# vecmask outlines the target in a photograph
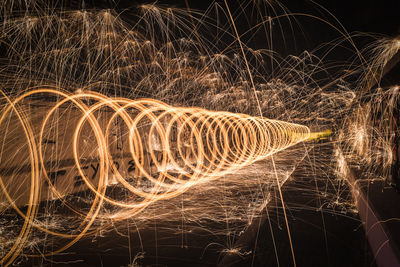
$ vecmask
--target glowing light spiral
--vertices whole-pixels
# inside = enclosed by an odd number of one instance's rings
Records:
[[[74,244],[89,231],[95,220],[122,220],[133,216],[155,201],[176,197],[196,184],[223,176],[310,138],[310,130],[306,126],[242,114],[208,110],[192,107],[174,107],[153,99],[145,99],[133,100],[125,98],[112,98],[90,91],[73,94],[50,88],[33,89],[12,100],[3,93],[7,103],[4,108],[0,120],[0,128],[5,126],[7,116],[15,113],[24,132],[30,159],[30,187],[28,209],[24,214],[14,201],[2,176],[0,182],[3,193],[16,211],[25,218],[25,223],[20,233],[20,241],[2,258],[1,263],[12,262],[19,253],[33,226],[50,234],[73,239],[67,245],[51,254],[60,252]],[[46,228],[34,221],[44,180],[49,186],[49,190],[59,198],[63,196],[51,179],[46,161],[45,136],[52,131],[53,119],[64,105],[72,106],[81,115],[75,120],[74,127],[63,133],[64,140],[70,140],[75,168],[86,186],[95,196],[89,209],[84,211],[64,202],[71,209],[82,216],[82,222],[77,229],[77,234],[67,234],[55,232]],[[122,130],[119,138],[124,140],[125,144],[119,153],[131,159],[131,165],[135,167],[135,180],[129,182],[124,174],[120,173],[115,162],[113,148],[113,133],[117,125]],[[39,121],[31,119],[24,111],[24,101],[35,96],[47,96],[57,100],[48,109]],[[127,199],[117,200],[107,194],[106,189],[113,178],[133,195]],[[84,158],[91,158],[98,162],[98,179],[92,180],[85,174],[82,164]],[[81,142],[89,135],[95,138],[92,142],[94,148],[87,155],[81,148]],[[100,209],[105,202],[120,208],[118,212],[106,215],[100,213]],[[153,173],[145,166],[147,157],[151,159],[157,171]]]

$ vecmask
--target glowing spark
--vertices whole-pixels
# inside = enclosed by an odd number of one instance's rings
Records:
[[[173,107],[153,99],[132,100],[125,98],[111,98],[95,92],[81,92],[72,94],[49,88],[30,90],[13,101],[9,100],[0,120],[0,127],[4,124],[8,115],[15,112],[24,128],[25,135],[30,149],[29,153],[31,160],[31,192],[26,215],[20,210],[11,197],[1,177],[0,184],[3,192],[14,209],[25,218],[26,227],[21,230],[21,240],[0,262],[12,261],[20,252],[32,226],[54,235],[74,238],[66,246],[50,254],[59,253],[78,241],[89,229],[99,215],[100,207],[106,202],[125,209],[110,215],[102,215],[102,219],[123,220],[134,216],[155,201],[174,198],[199,183],[235,172],[239,169],[303,141],[326,136],[329,132],[311,134],[308,127],[297,124],[234,113],[213,111],[198,108],[182,107]],[[43,147],[46,134],[52,131],[48,123],[61,106],[70,103],[77,108],[81,115],[76,121],[75,129],[64,133],[63,140],[72,140],[72,147],[75,166],[85,185],[96,195],[89,211],[85,214],[77,211],[84,218],[78,228],[82,231],[77,235],[66,235],[52,231],[35,222],[35,209],[40,199],[40,186],[46,181],[54,195],[61,198],[65,193],[58,191],[48,174]],[[119,171],[111,152],[113,143],[110,138],[117,121],[122,121],[127,132],[123,137],[129,145],[122,148],[123,152],[130,155],[138,172],[138,179],[135,186],[129,183]],[[40,123],[24,114],[24,100],[35,95],[45,94],[60,99],[44,115]],[[98,160],[99,177],[95,182],[86,177],[81,161],[88,158],[80,156],[80,143],[90,131],[95,138],[95,148],[87,155]],[[137,197],[130,200],[118,201],[106,196],[106,186],[118,182]],[[145,154],[149,155],[156,167],[158,175],[154,176],[145,165]],[[102,121],[96,115],[98,111],[107,108],[111,110]],[[37,125],[31,125],[34,121],[40,125],[39,135],[33,131]],[[92,105],[84,104],[90,100]],[[151,186],[142,187],[143,183]]]

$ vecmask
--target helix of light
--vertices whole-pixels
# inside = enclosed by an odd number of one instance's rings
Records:
[[[168,199],[178,196],[193,186],[228,174],[305,140],[311,135],[308,127],[292,123],[241,114],[219,111],[212,111],[195,107],[174,107],[153,99],[141,99],[135,100],[118,97],[110,97],[91,91],[83,91],[79,93],[69,93],[58,88],[49,88],[45,87],[32,89],[23,94],[12,99],[2,92],[3,96],[7,101],[0,118],[0,127],[4,124],[7,113],[15,112],[24,131],[30,155],[30,196],[27,208],[24,213],[13,201],[1,177],[0,184],[6,197],[13,207],[25,220],[16,243],[0,262],[7,265],[13,261],[21,251],[32,227],[57,236],[72,239],[65,246],[48,254],[56,254],[75,244],[83,235],[92,233],[90,229],[96,220],[122,220],[134,216],[156,201]],[[81,216],[82,220],[75,233],[63,233],[48,229],[36,221],[40,191],[41,179],[46,179],[54,193],[62,197],[48,177],[42,151],[43,137],[52,115],[65,103],[73,104],[81,115],[75,129],[70,130],[75,167],[83,179],[88,189],[95,194],[90,208],[84,212],[64,203]],[[135,184],[128,182],[115,166],[110,149],[110,130],[117,120],[125,124],[127,130],[129,153],[139,173],[138,178]],[[79,151],[79,142],[84,124],[89,124],[96,139],[99,165],[99,179],[96,185],[86,177],[82,169]],[[49,109],[43,117],[40,128],[40,133],[35,133],[29,119],[21,107],[24,100],[36,95],[42,96],[47,94],[58,99]],[[118,200],[107,195],[106,190],[111,174],[122,186],[136,197],[125,200]],[[113,111],[105,126],[100,124],[95,113],[105,107]],[[106,215],[100,212],[102,205],[106,202],[120,208],[117,212]],[[146,155],[151,158],[158,170],[156,174],[150,172],[144,165]],[[145,128],[148,133],[143,133],[139,126],[144,124],[149,126]],[[156,156],[155,146],[162,156]],[[140,186],[145,181],[152,186]]]

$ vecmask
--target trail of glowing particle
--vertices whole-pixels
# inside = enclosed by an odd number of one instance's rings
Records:
[[[17,115],[19,121],[24,130],[24,133],[28,143],[31,166],[31,179],[30,194],[28,206],[24,223],[21,230],[18,235],[17,240],[7,253],[0,259],[0,264],[7,266],[11,264],[21,252],[24,244],[28,237],[37,209],[36,203],[38,198],[39,191],[38,180],[38,167],[35,161],[37,158],[36,150],[34,148],[34,142],[32,130],[26,122],[26,118],[19,112],[14,103],[10,101],[6,94],[1,90],[0,91],[5,98],[9,105],[3,110],[3,114],[0,118],[0,126],[4,119],[6,115],[11,109],[15,111]],[[13,207],[18,210],[10,196],[7,192],[6,188],[0,176],[0,186]]]
[[[294,251],[289,224],[288,222],[286,210],[283,198],[281,187],[277,173],[275,162],[273,156],[271,156],[271,160],[273,165],[274,171],[276,177],[277,187],[278,185],[278,190],[280,197],[281,203],[286,225],[288,237],[292,255],[293,265],[296,267],[296,261]]]
[[[25,222],[20,234],[21,238],[0,262],[10,264],[20,253],[32,227],[49,234],[72,239],[65,246],[45,254],[45,256],[57,254],[69,248],[84,236],[95,232],[89,231],[95,221],[115,221],[126,220],[137,214],[156,201],[177,197],[198,183],[217,178],[258,161],[296,144],[320,136],[311,133],[307,126],[235,113],[213,111],[190,107],[174,107],[153,99],[145,99],[133,100],[125,98],[111,98],[101,94],[89,91],[76,94],[67,93],[58,88],[40,88],[31,90],[11,101],[8,97],[8,104],[0,120],[0,127],[9,112],[14,109],[24,129],[31,157],[32,175],[31,190],[27,213],[23,213],[14,203],[3,183],[3,177],[0,177],[0,186],[14,209],[24,218]],[[49,185],[49,189],[59,198],[63,197],[47,174],[43,148],[44,135],[48,128],[49,121],[61,106],[67,104],[72,104],[82,114],[71,134],[73,155],[75,167],[89,190],[95,194],[89,210],[85,212],[75,208],[64,199],[62,200],[64,205],[83,218],[77,228],[78,234],[66,234],[48,229],[38,223],[35,218],[39,199],[40,175],[38,171],[40,166],[44,178]],[[129,153],[139,171],[139,176],[152,184],[150,192],[140,187],[141,180],[134,186],[126,181],[115,165],[111,154],[109,137],[113,122],[120,119],[128,130]],[[99,179],[96,185],[87,178],[81,166],[81,156],[79,152],[79,143],[85,125],[89,126],[97,144],[96,152],[99,162]],[[20,115],[18,109],[24,106],[23,100],[38,95],[45,94],[61,99],[45,113],[39,129],[38,144],[36,142],[29,117]],[[138,196],[139,200],[132,198],[122,201],[115,200],[106,194],[110,170],[115,176],[117,181],[127,189],[134,196]],[[111,109],[113,113],[103,130],[95,114],[103,108]],[[144,152],[148,152],[159,172],[155,178],[144,166]],[[107,215],[99,214],[104,202],[118,207],[123,210]],[[162,154],[161,160],[156,157],[152,135],[159,138]],[[137,129],[143,124],[150,124],[147,135]],[[172,165],[174,170],[179,170],[178,174],[168,171],[167,165]],[[92,105],[85,104],[89,99]]]
[[[245,61],[246,66],[252,86],[259,111],[260,116],[262,116],[262,112],[260,102],[258,98],[254,82],[253,77],[251,73],[249,64],[248,63],[247,58],[244,51],[243,45],[242,43],[238,32],[234,20],[230,11],[230,9],[226,0],[224,0],[225,5],[227,9],[233,27],[239,44],[241,49],[242,54]]]
[[[226,0],[224,0],[225,5],[228,11],[229,16],[235,31],[236,36],[238,40],[243,56],[244,60],[245,60],[246,68],[248,71],[250,79],[254,92],[254,93],[257,103],[258,108],[261,116],[262,116],[261,106],[256,92],[255,85],[253,79],[248,63],[238,32],[233,18]],[[284,206],[281,189],[279,183],[277,180],[278,184],[278,188],[280,195],[286,223],[291,250],[293,261],[294,266],[296,267],[296,262],[294,253],[294,249],[292,243],[291,236],[287,219],[286,212]],[[273,163],[275,173],[276,173],[275,164],[275,163],[272,157],[271,159]],[[276,177],[277,179],[278,180],[278,177]]]
[[[31,158],[31,175],[32,179],[31,184],[31,192],[28,205],[27,213],[25,214],[17,207],[9,195],[0,175],[0,184],[6,197],[9,201],[11,205],[24,219],[24,225],[21,230],[16,243],[5,256],[1,259],[0,263],[2,263],[9,258],[11,258],[4,264],[7,266],[12,263],[22,250],[30,230],[32,226],[47,233],[65,237],[71,237],[75,238],[62,248],[51,253],[45,254],[40,256],[52,255],[63,251],[77,242],[89,229],[95,220],[100,210],[102,200],[101,198],[99,202],[97,196],[94,200],[91,208],[86,217],[78,228],[79,229],[87,220],[88,222],[85,228],[77,235],[67,235],[54,232],[44,228],[34,221],[37,209],[39,198],[39,190],[40,188],[38,166],[41,164],[44,168],[43,161],[39,162],[41,157],[38,154],[37,150],[42,150],[34,146],[32,149],[29,145]],[[36,142],[29,121],[20,114],[26,115],[22,111],[20,112],[16,107],[23,99],[32,95],[48,92],[56,92],[57,95],[62,95],[66,97],[70,97],[66,94],[55,90],[47,89],[39,89],[30,91],[18,97],[12,103],[7,96],[6,98],[9,103],[4,110],[2,117],[0,119],[0,127],[5,117],[9,113],[11,108],[15,111],[22,125],[29,144]],[[99,204],[92,216],[91,212],[98,202]],[[39,140],[43,140],[41,136]],[[99,185],[102,184],[100,180]],[[30,215],[34,212],[33,216]]]

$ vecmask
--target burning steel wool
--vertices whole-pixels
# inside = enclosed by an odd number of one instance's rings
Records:
[[[87,240],[94,241],[108,234],[128,237],[129,256],[132,266],[144,255],[142,231],[158,227],[181,235],[181,248],[186,246],[185,236],[201,230],[216,238],[201,248],[218,247],[221,254],[250,255],[253,251],[240,243],[244,232],[267,215],[269,225],[275,222],[287,232],[293,265],[296,265],[296,247],[292,241],[283,191],[313,198],[312,203],[294,207],[303,210],[313,210],[351,217],[356,213],[352,187],[346,178],[351,167],[364,171],[366,181],[389,179],[394,157],[392,146],[396,136],[393,130],[398,102],[399,86],[381,87],[381,79],[395,63],[400,47],[399,38],[367,37],[374,39],[363,49],[358,49],[353,39],[361,36],[349,34],[335,18],[325,20],[311,15],[290,12],[277,1],[249,1],[239,14],[231,10],[227,2],[214,4],[206,11],[166,7],[156,4],[139,5],[119,13],[111,9],[57,6],[39,0],[7,1],[0,5],[0,265],[24,264],[37,257],[43,261],[63,253]],[[280,56],[275,41],[296,29],[296,19],[302,16],[309,17],[327,25],[342,37],[332,43],[296,55]],[[354,56],[346,62],[332,62],[326,59],[331,51],[343,46]],[[264,31],[267,40],[259,50],[251,47],[252,37]],[[142,249],[132,252],[130,232],[136,232]],[[246,31],[234,22],[242,15],[250,25]],[[271,237],[278,265],[277,244],[271,229]]]
[[[175,108],[153,99],[132,100],[124,98],[109,98],[101,94],[90,92],[75,94],[64,93],[60,90],[48,89],[35,89],[23,94],[5,106],[0,122],[1,128],[6,130],[3,134],[3,153],[9,155],[13,154],[15,139],[26,139],[27,152],[19,151],[2,162],[3,173],[11,174],[8,179],[21,182],[5,184],[3,176],[1,182],[4,198],[2,202],[8,201],[19,214],[23,215],[27,225],[20,233],[21,244],[27,239],[32,226],[52,234],[59,234],[44,228],[35,222],[36,208],[40,200],[46,200],[49,193],[59,198],[74,191],[67,186],[81,187],[83,184],[95,194],[90,211],[86,214],[81,214],[86,225],[81,232],[67,245],[60,252],[74,243],[87,232],[98,216],[103,220],[119,221],[128,219],[140,212],[155,201],[170,199],[178,196],[198,183],[202,183],[235,172],[239,169],[310,138],[311,134],[308,127],[296,124],[228,112],[218,112],[197,108]],[[48,123],[65,103],[72,103],[81,115],[63,131],[61,126],[57,128],[56,134],[71,135],[49,138],[49,134],[53,132],[55,125]],[[25,99],[38,94],[49,94],[57,97],[58,101],[41,115],[36,111],[30,116],[23,111],[33,107],[25,107],[21,103]],[[120,184],[133,195],[121,202],[106,196],[106,187],[114,182]],[[49,175],[48,161],[55,158],[54,147],[59,139],[63,140],[63,160],[50,164],[52,169],[57,168]],[[65,154],[70,155],[75,164],[73,167],[79,175],[73,180],[64,168]],[[124,209],[109,215],[98,214],[104,201]],[[21,179],[20,166],[26,166],[31,185],[29,189],[15,185],[28,182]],[[98,162],[95,173],[90,179],[85,172],[83,165],[89,162]],[[115,126],[121,130],[123,126],[115,124],[118,119],[126,128],[119,139],[112,139]],[[15,246],[4,256],[3,261],[15,258],[21,247]],[[19,136],[15,125],[3,126],[4,121],[19,121],[23,136]],[[63,191],[58,190],[56,184],[59,176],[63,176]],[[113,158],[112,149],[117,143],[123,144],[116,153],[118,158]],[[126,179],[128,172],[135,172],[135,179],[130,184]],[[151,160],[155,168],[155,174],[146,166],[146,159]],[[25,215],[17,206],[28,205],[28,210]],[[129,159],[128,166],[124,166],[125,161],[117,162],[118,159]],[[29,159],[27,165],[16,158]],[[120,167],[128,171],[124,175],[119,172]],[[81,144],[91,142],[81,149]],[[93,103],[89,106],[82,101]],[[15,113],[14,117],[10,117],[10,113]],[[90,128],[85,130],[85,123]],[[47,152],[49,145],[52,152]],[[33,102],[24,105],[35,105]],[[65,120],[58,118],[60,122]]]

